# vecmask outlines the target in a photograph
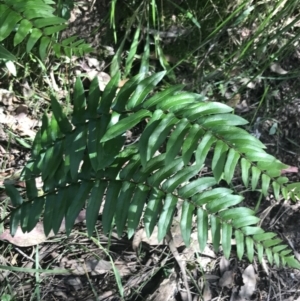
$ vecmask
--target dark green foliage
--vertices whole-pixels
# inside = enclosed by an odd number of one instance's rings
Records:
[[[67,20],[54,15],[54,2],[41,0],[0,0],[0,42],[6,39],[11,35],[13,35],[13,46],[15,47],[24,42],[26,46],[26,52],[28,53],[39,43],[38,49],[40,58],[43,60],[46,58],[50,44],[52,49],[58,57],[63,54],[68,56],[75,55],[82,55],[92,50],[91,47],[82,40],[78,40],[75,36],[66,39],[58,43],[57,34],[67,28]],[[11,59],[11,56],[8,56],[1,45],[0,52],[0,58]]]
[[[11,229],[13,234],[20,223],[23,231],[30,231],[44,210],[43,216],[46,235],[52,230],[56,233],[64,216],[68,235],[79,212],[86,205],[87,232],[92,235],[101,205],[103,205],[102,222],[104,232],[108,232],[115,226],[120,236],[126,228],[130,238],[142,219],[148,236],[152,234],[155,225],[158,225],[158,239],[163,239],[171,225],[176,207],[181,212],[180,225],[184,242],[189,245],[194,214],[196,219],[200,247],[202,251],[207,243],[208,231],[212,232],[213,247],[217,251],[221,243],[226,258],[230,256],[232,234],[237,241],[237,255],[240,260],[245,253],[252,261],[255,247],[260,261],[265,253],[270,262],[300,268],[300,264],[290,254],[280,239],[272,239],[276,234],[264,232],[257,224],[259,219],[252,210],[238,206],[244,198],[219,185],[221,178],[230,184],[238,168],[244,184],[251,189],[257,189],[261,184],[261,192],[266,195],[271,185],[277,198],[281,192],[286,198],[291,193],[286,178],[280,176],[280,171],[286,166],[264,151],[265,146],[257,139],[238,126],[246,124],[246,120],[233,114],[231,108],[221,103],[207,102],[203,96],[182,91],[182,86],[175,86],[149,96],[163,76],[163,72],[147,77],[142,74],[131,79],[117,92],[119,73],[115,75],[102,94],[94,81],[86,100],[80,80],[76,81],[74,92],[74,113],[69,120],[55,97],[51,97],[53,116],[49,119],[45,114],[41,129],[36,135],[31,160],[24,168],[22,176],[26,181],[28,201],[23,203],[16,189],[7,185],[7,191],[15,208],[11,217]],[[146,125],[138,142],[125,146],[125,133],[142,122]],[[208,154],[212,159],[211,164],[212,174],[200,175]],[[43,195],[38,196],[33,179],[40,176],[43,180]],[[29,219],[28,213],[35,215]]]

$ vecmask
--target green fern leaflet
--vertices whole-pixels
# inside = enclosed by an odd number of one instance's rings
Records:
[[[78,40],[76,36],[73,36],[62,41],[63,42],[58,42],[55,35],[67,28],[67,20],[57,17],[53,14],[55,9],[47,3],[55,4],[51,1],[35,0],[0,0],[0,42],[8,38],[9,35],[13,35],[13,47],[25,42],[27,54],[34,48],[39,41],[39,56],[44,61],[50,44],[58,58],[62,54],[69,56],[73,55],[82,55],[92,50],[91,47],[82,40]]]

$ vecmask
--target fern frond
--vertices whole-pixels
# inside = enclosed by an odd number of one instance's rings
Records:
[[[6,39],[9,35],[14,34],[13,43],[14,47],[18,45],[26,40],[26,51],[28,54],[39,41],[39,54],[42,60],[46,57],[48,48],[51,43],[55,53],[58,58],[62,53],[70,57],[73,54],[83,54],[91,51],[91,47],[89,45],[85,44],[83,40],[79,40],[74,36],[64,40],[62,42],[58,42],[54,35],[62,31],[67,28],[67,20],[57,17],[53,14],[55,9],[44,1],[42,0],[19,0],[15,1],[5,0],[0,0],[0,42]]]
[[[218,186],[221,178],[230,183],[238,170],[246,187],[256,189],[260,184],[262,193],[266,194],[272,185],[275,197],[284,192],[286,196],[291,187],[286,185],[287,179],[280,176],[280,170],[286,166],[264,151],[265,146],[257,139],[238,126],[246,124],[246,120],[232,114],[232,108],[220,103],[206,101],[202,95],[182,91],[182,86],[174,86],[150,96],[148,96],[165,74],[161,72],[146,78],[144,74],[139,74],[126,83],[117,94],[117,86],[120,74],[115,75],[102,94],[99,89],[96,80],[92,83],[89,95],[85,96],[81,82],[77,79],[74,90],[74,108],[71,121],[67,118],[55,97],[51,97],[53,115],[50,119],[44,114],[41,128],[34,141],[31,159],[24,168],[22,176],[26,180],[28,201],[24,203],[15,187],[6,186],[15,208],[11,218],[11,232],[15,232],[19,223],[24,231],[30,231],[41,215],[44,207],[44,224],[46,235],[52,230],[57,233],[60,224],[65,216],[67,234],[71,232],[75,219],[82,207],[87,206],[87,232],[92,235],[100,208],[103,204],[102,220],[104,232],[109,232],[115,222],[117,232],[120,236],[126,228],[130,238],[142,219],[147,235],[151,235],[156,224],[158,228],[158,240],[163,239],[171,225],[176,209],[181,204],[180,228],[185,244],[189,245],[194,213],[196,218],[200,249],[204,250],[210,229],[214,250],[218,250],[221,244],[225,256],[229,257],[231,250],[231,237],[235,237],[237,244],[237,253],[239,260],[245,255],[252,261],[255,249],[261,262],[264,253],[270,262],[300,268],[299,262],[291,256],[288,247],[279,239],[274,239],[275,234],[266,232],[257,226],[259,219],[253,210],[239,206],[243,199],[242,195],[237,195],[230,189]],[[138,142],[132,145],[125,146],[125,133],[142,122],[146,125]],[[43,196],[38,196],[33,179],[39,176],[43,179]],[[201,172],[208,157],[212,159],[212,174],[202,176]]]

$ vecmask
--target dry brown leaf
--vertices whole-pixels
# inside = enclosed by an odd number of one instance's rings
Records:
[[[74,276],[72,275],[68,277],[65,277],[67,278],[63,281],[69,285],[73,287],[75,291],[82,289],[83,287],[83,285],[80,278],[78,276]]]
[[[19,100],[16,97],[14,92],[4,89],[0,89],[0,103],[4,104],[4,105],[10,109],[11,108],[13,108],[13,104]]]
[[[7,110],[5,115],[1,110],[0,113],[0,124],[5,124],[13,131],[17,133],[21,136],[27,136],[33,139],[35,137],[36,133],[36,131],[32,129],[40,123],[36,120],[32,119],[28,117],[28,107],[24,105],[18,105],[16,109],[15,110],[15,115],[11,115]]]
[[[232,289],[232,293],[231,296],[230,301],[245,301],[244,299],[239,296],[238,289],[239,288],[235,287]]]
[[[124,86],[125,84],[129,79],[127,77],[126,79],[120,80],[118,84],[118,88],[120,88]]]
[[[236,94],[227,101],[226,104],[231,107],[234,108],[239,104],[241,99],[241,95],[238,93]]]
[[[91,273],[91,275],[99,275],[104,274],[112,270],[112,266],[110,262],[101,259],[99,260],[92,258],[86,260],[82,259],[72,259],[70,260],[66,258],[61,262],[61,268],[65,268],[66,269],[71,270],[73,275],[83,275],[87,273]]]
[[[16,121],[15,117],[11,115],[6,110],[6,114],[4,114],[4,112],[3,108],[0,108],[0,124],[6,124],[11,128],[16,122]]]
[[[86,57],[87,62],[89,67],[91,68],[95,68],[99,70],[100,70],[100,61],[98,59],[90,57]]]
[[[255,79],[255,81],[251,81],[250,78],[244,77],[245,78],[241,78],[240,81],[242,84],[247,86],[247,88],[252,89],[254,89],[256,87],[256,83],[260,82],[259,81],[258,79]]]
[[[16,117],[17,119],[22,118],[25,114],[25,117],[28,113],[28,107],[25,105],[22,104],[18,106],[15,111],[16,115]]]
[[[298,173],[298,167],[292,166],[287,167],[289,168],[283,169],[281,170],[281,174],[292,173]]]
[[[147,237],[145,229],[143,228],[136,231],[133,238],[132,245],[133,249],[136,251],[140,243],[142,242],[146,243],[151,246],[155,246],[162,245],[164,241],[158,241],[158,228],[156,225],[150,237]],[[173,238],[174,243],[176,247],[176,248],[180,247],[184,245],[182,237],[180,230],[179,223],[176,222],[176,218],[174,218],[174,219],[171,230]],[[199,249],[197,237],[197,233],[193,233],[191,236],[191,241],[190,248],[196,248],[196,251],[200,250]]]
[[[270,68],[272,72],[282,75],[286,74],[289,72],[285,70],[277,63],[272,63],[274,64],[271,64]]]
[[[202,296],[203,300],[204,301],[210,301],[212,298],[212,294],[209,283],[208,281],[205,281],[203,292]]]
[[[22,247],[27,247],[32,246],[43,243],[44,242],[49,238],[54,236],[54,233],[51,231],[47,238],[46,236],[45,236],[43,222],[38,222],[34,229],[31,232],[23,233],[20,227],[18,227],[14,237],[11,236],[10,231],[9,229],[4,230],[4,231],[0,236],[0,240],[5,240],[17,246]],[[82,210],[79,214],[75,221],[75,224],[84,221],[85,219],[86,210]],[[64,219],[63,219],[59,232],[64,231],[65,229],[65,223]]]
[[[97,77],[98,77],[99,87],[100,90],[103,91],[110,80],[111,78],[107,73],[103,72],[98,72]]]
[[[175,278],[169,277],[173,279],[164,279],[161,283],[158,289],[153,293],[148,300],[151,301],[176,301],[175,296],[177,288]]]
[[[140,229],[139,230],[135,232],[132,243],[132,247],[135,252],[137,251],[139,246],[141,242],[144,242],[152,246],[162,245],[162,242],[159,242],[157,238],[158,236],[158,229],[156,225],[155,227],[152,234],[149,238],[147,237],[146,232],[144,228]]]
[[[39,222],[36,226],[31,232],[27,233],[23,233],[20,227],[19,226],[17,230],[14,237],[11,236],[10,231],[11,230],[7,229],[0,235],[0,240],[5,240],[10,242],[11,243],[20,247],[27,247],[32,246],[43,243],[47,239],[44,233],[44,229],[43,224],[42,222]],[[50,233],[48,237],[54,236],[53,235],[53,233]]]
[[[234,273],[231,269],[230,271],[226,271],[219,280],[219,285],[222,287],[232,288],[234,284]]]
[[[223,256],[222,256],[220,260],[220,272],[222,276],[226,271],[228,271],[230,268],[230,261]]]
[[[255,273],[253,265],[249,265],[245,270],[242,275],[244,285],[241,288],[239,294],[240,297],[245,300],[250,300],[251,296],[253,295],[256,288],[257,277]]]
[[[235,109],[236,111],[241,113],[246,112],[248,112],[250,109],[246,101],[247,100],[243,100],[242,102],[236,105]]]
[[[60,268],[67,270],[70,273],[64,273],[70,275],[77,276],[84,275],[88,273],[93,276],[102,275],[110,272],[113,273],[112,262],[101,259],[92,257],[93,258],[83,259],[85,258],[70,259],[64,256],[60,261]],[[129,267],[127,262],[121,260],[117,260],[119,261],[114,262],[114,267],[118,270],[121,277],[125,277],[133,274],[134,268],[132,265],[133,272]],[[52,252],[52,257],[58,257],[58,254],[56,252]]]

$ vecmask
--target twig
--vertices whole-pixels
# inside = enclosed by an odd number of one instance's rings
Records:
[[[26,258],[31,261],[35,263],[35,260],[34,259],[30,257],[17,247],[14,247],[17,252],[18,252]]]
[[[175,246],[173,238],[171,233],[170,230],[169,230],[166,235],[166,237],[165,237],[170,249],[181,271],[184,284],[187,293],[188,301],[192,301],[192,298],[190,290],[187,279],[187,275],[186,272],[185,267],[181,259],[177,249]]]

